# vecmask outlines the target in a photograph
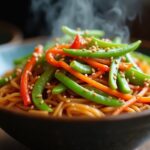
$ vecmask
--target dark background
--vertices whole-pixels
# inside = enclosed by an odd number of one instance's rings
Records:
[[[32,36],[36,35],[34,34],[36,33],[27,33],[26,28],[27,23],[28,19],[30,16],[30,11],[29,13],[31,0],[0,0],[0,20],[9,22],[15,25],[20,28],[23,32],[25,37]]]
[[[46,34],[44,33],[39,33],[38,30],[43,23],[41,18],[41,23],[36,26],[39,26],[35,29],[31,31],[27,30],[30,26],[30,22],[32,19],[32,14],[30,10],[31,0],[1,0],[0,3],[0,21],[6,21],[15,25],[21,29],[24,35],[24,37],[31,37],[36,36],[42,34]],[[139,17],[138,15],[135,20],[129,23],[128,24],[130,28],[131,36],[134,37],[149,40],[150,38],[150,1],[148,0],[142,0],[142,9]],[[56,1],[58,0],[54,0],[54,3],[58,2]]]

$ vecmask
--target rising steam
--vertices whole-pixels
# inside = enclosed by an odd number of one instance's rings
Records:
[[[109,36],[118,36],[123,37],[124,41],[128,41],[129,37],[129,30],[126,24],[127,21],[130,21],[134,19],[138,13],[140,4],[138,0],[56,0],[32,0],[31,6],[32,16],[30,24],[34,24],[33,25],[30,30],[34,30],[37,28],[40,33],[45,34],[53,34],[51,35],[56,36],[60,35],[60,28],[62,25],[66,25],[70,27],[75,28],[79,27],[84,29],[89,28],[93,29],[91,28],[101,29],[105,31],[108,37]]]

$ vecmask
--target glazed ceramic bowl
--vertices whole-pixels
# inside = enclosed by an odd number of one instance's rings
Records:
[[[83,118],[81,119],[59,118],[55,118],[30,115],[26,113],[20,113],[7,110],[0,108],[0,127],[6,131],[10,135],[28,147],[32,149],[38,150],[131,150],[139,146],[142,142],[146,140],[150,134],[150,111],[146,111],[141,113],[131,114],[127,114],[114,117],[109,117],[101,120],[97,119],[87,119]],[[6,47],[0,50],[0,75],[13,67],[12,63],[13,59],[14,59],[31,52],[33,50],[34,44],[13,45],[10,47]]]

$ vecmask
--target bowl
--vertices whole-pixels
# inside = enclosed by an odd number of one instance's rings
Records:
[[[137,147],[150,136],[150,111],[145,111],[141,113],[131,114],[124,114],[124,115],[108,117],[101,120],[97,119],[79,118],[81,119],[73,118],[56,118],[33,115],[25,113],[17,112],[11,110],[7,110],[3,108],[0,108],[0,127],[17,140],[24,144],[28,147],[32,149],[39,150],[131,150]],[[3,47],[0,51],[0,72],[1,74],[13,67],[12,63],[13,59],[14,59],[31,52],[36,44],[33,42],[20,45],[13,45],[10,47]],[[147,50],[142,49],[143,54],[145,52],[150,54]]]

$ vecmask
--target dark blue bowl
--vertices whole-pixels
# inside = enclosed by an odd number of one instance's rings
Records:
[[[150,134],[150,111],[146,111],[141,113],[121,115],[116,117],[111,117],[100,120],[96,119],[78,119],[56,118],[36,116],[31,115],[24,113],[19,113],[6,110],[0,107],[0,126],[10,135],[30,148],[34,149],[47,150],[130,150],[137,147],[144,141],[145,141]],[[7,70],[11,69],[13,65],[12,60],[31,52],[36,43],[29,44],[17,45],[12,45],[8,47],[4,47],[0,48],[0,74],[4,73]]]

